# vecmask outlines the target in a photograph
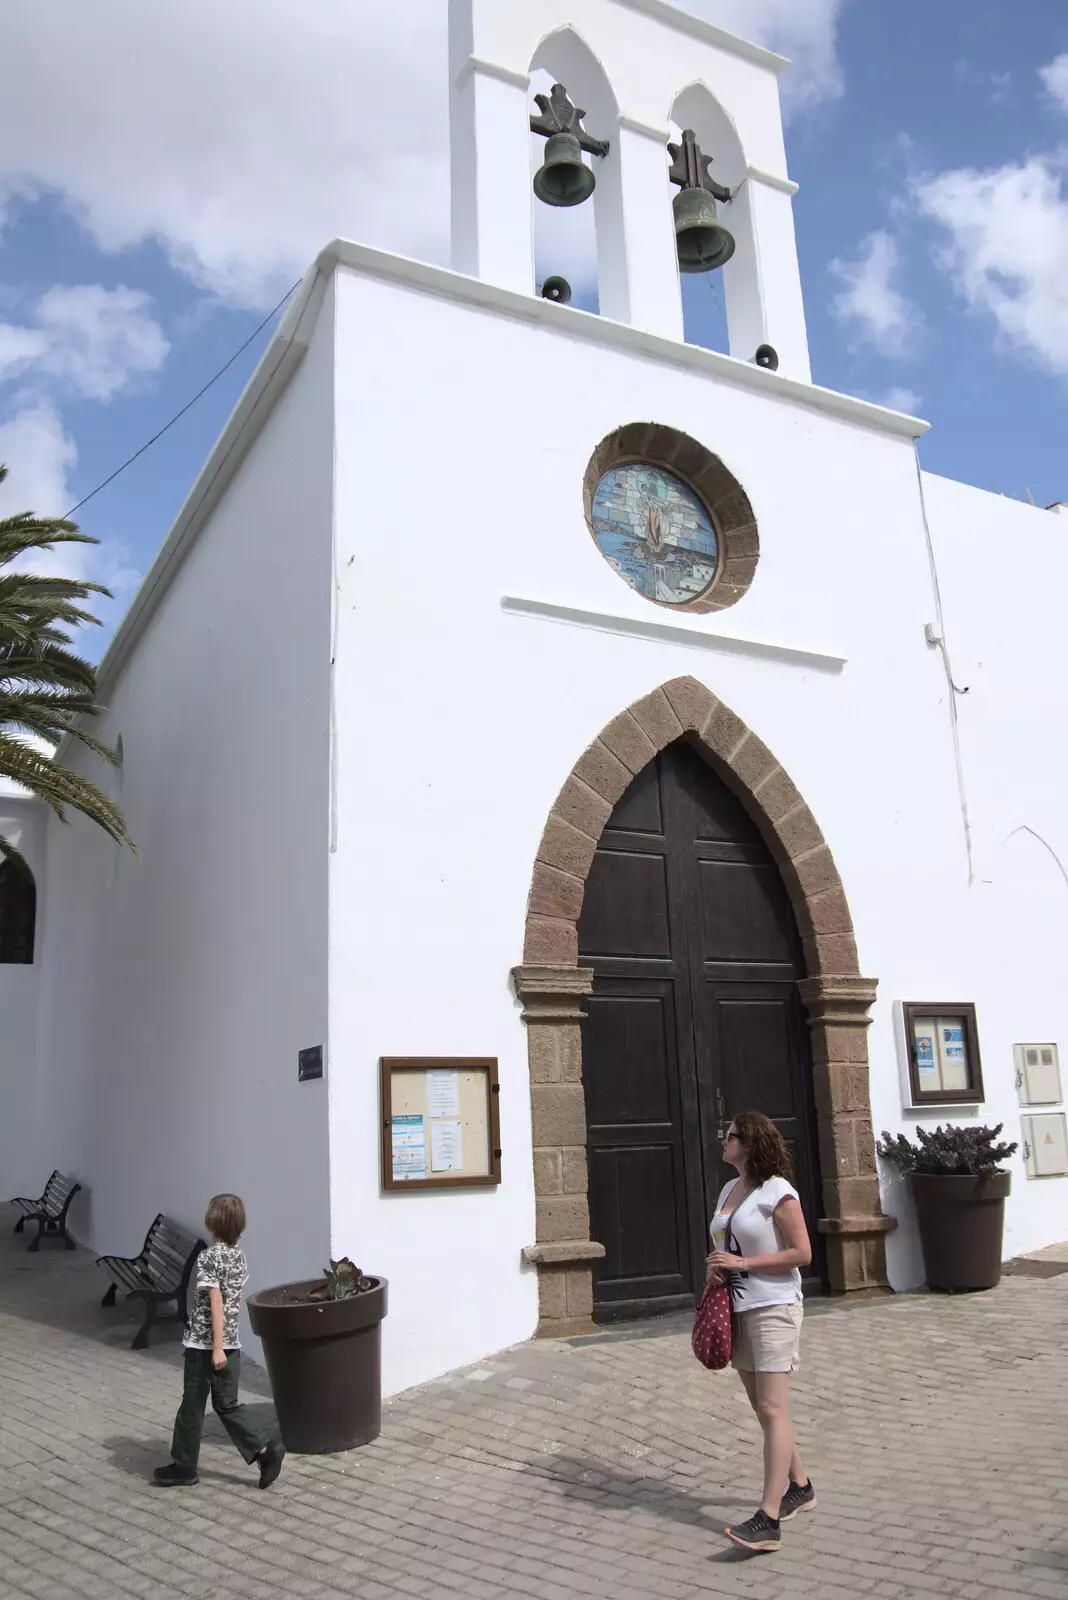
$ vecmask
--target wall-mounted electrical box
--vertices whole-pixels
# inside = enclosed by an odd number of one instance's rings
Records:
[[[1058,1105],[1063,1101],[1057,1044],[1018,1044],[1013,1047],[1016,1072],[1016,1084],[1021,1105]]]
[[[1037,1178],[1068,1175],[1068,1126],[1063,1112],[1025,1116],[1021,1118],[1025,1167],[1029,1178]]]

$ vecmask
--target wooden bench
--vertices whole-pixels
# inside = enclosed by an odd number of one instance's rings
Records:
[[[38,1222],[38,1232],[27,1247],[29,1252],[37,1252],[44,1235],[61,1237],[65,1248],[72,1250],[77,1247],[67,1230],[66,1221],[71,1201],[81,1186],[64,1175],[57,1169],[51,1175],[40,1198],[17,1197],[10,1202],[23,1212],[14,1226],[14,1232],[22,1232],[27,1220]]]
[[[149,1330],[157,1321],[184,1320],[188,1286],[197,1257],[205,1247],[205,1241],[190,1234],[160,1212],[150,1226],[141,1253],[133,1258],[97,1257],[97,1264],[104,1267],[113,1280],[101,1302],[102,1306],[113,1306],[118,1288],[129,1298],[142,1299],[146,1304],[145,1320],[132,1341],[131,1349],[142,1349],[149,1345]],[[175,1311],[161,1316],[160,1307],[173,1300]]]

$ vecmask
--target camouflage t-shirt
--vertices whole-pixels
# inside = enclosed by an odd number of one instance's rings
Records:
[[[221,1291],[223,1309],[222,1345],[224,1349],[232,1350],[240,1348],[239,1327],[242,1293],[249,1276],[246,1258],[238,1247],[215,1242],[197,1257],[195,1288],[184,1337],[184,1346],[194,1349],[212,1349],[211,1307],[209,1291],[213,1286]]]

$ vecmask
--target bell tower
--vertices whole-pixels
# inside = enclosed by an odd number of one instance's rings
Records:
[[[680,270],[722,272],[730,355],[751,362],[763,345],[772,347],[784,375],[810,382],[810,367],[792,212],[795,189],[787,174],[778,86],[785,60],[658,0],[449,0],[452,263],[457,270],[519,292],[534,293],[533,205],[591,203],[595,207],[600,314],[673,340],[684,339]],[[530,73],[548,69],[560,90],[535,105]],[[545,138],[537,199],[531,184],[531,128]]]

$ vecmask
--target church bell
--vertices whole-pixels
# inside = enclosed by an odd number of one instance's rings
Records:
[[[680,271],[687,273],[704,273],[723,266],[735,253],[734,236],[718,222],[715,203],[711,194],[702,188],[684,188],[674,196],[673,205],[677,249]]]
[[[596,180],[593,171],[584,163],[579,138],[572,133],[562,132],[547,137],[544,162],[535,175],[533,185],[536,197],[551,206],[570,207],[583,203],[594,191]]]

